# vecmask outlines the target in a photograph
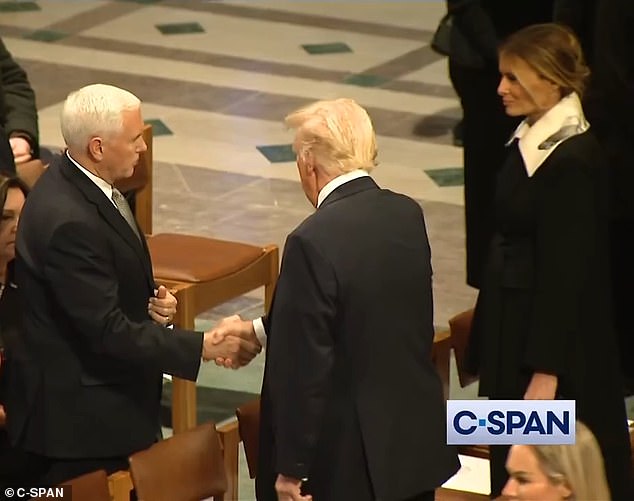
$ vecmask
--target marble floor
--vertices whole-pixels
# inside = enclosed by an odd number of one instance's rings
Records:
[[[275,243],[282,248],[286,234],[312,211],[299,186],[291,145],[292,137],[281,123],[286,113],[314,99],[352,97],[368,109],[377,131],[380,163],[373,176],[384,187],[410,195],[423,205],[433,253],[435,307],[435,325],[443,329],[451,316],[472,306],[476,292],[465,285],[461,150],[451,144],[451,129],[460,116],[459,103],[448,81],[446,61],[429,48],[430,37],[445,9],[445,1],[256,1],[125,0],[118,1],[0,0],[0,32],[6,45],[27,72],[37,93],[42,144],[55,148],[63,146],[58,119],[63,100],[69,92],[85,84],[103,82],[127,88],[142,98],[144,118],[154,125],[154,229],[210,236],[259,244]],[[198,380],[203,417],[229,418],[236,401],[247,399],[259,391],[264,361],[261,355],[249,367],[236,372],[205,365]],[[237,312],[250,319],[263,313],[263,291],[257,291],[200,316],[198,326],[207,327],[220,317]],[[253,499],[253,489],[249,479],[242,479],[240,499]],[[452,384],[452,396],[475,396],[475,388],[461,389]]]

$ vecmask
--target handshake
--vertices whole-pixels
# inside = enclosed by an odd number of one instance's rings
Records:
[[[204,362],[214,360],[216,365],[235,369],[246,365],[263,349],[257,338],[251,321],[243,320],[237,314],[223,319],[210,331],[204,333],[202,355]]]

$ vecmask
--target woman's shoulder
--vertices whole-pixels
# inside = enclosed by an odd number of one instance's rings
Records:
[[[553,155],[568,157],[574,157],[581,156],[585,158],[597,156],[601,156],[601,147],[591,129],[589,129],[584,132],[570,137],[565,140],[557,146]]]
[[[601,148],[594,135],[588,131],[571,137],[560,143],[536,173],[535,177],[540,185],[560,188],[564,186],[576,185],[588,187],[598,184],[605,176],[605,164]]]
[[[552,167],[558,166],[559,169],[565,168],[576,169],[597,169],[603,167],[604,160],[601,147],[591,130],[588,130],[580,134],[570,137],[555,147],[556,148],[547,160],[547,164]]]

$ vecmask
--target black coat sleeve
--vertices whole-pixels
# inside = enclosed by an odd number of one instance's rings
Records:
[[[35,95],[25,72],[5,47],[4,43],[0,39],[0,71],[3,101],[3,125],[8,135],[19,133],[27,139],[35,151],[38,146],[38,122]]]
[[[267,355],[267,379],[270,391],[277,454],[276,472],[296,478],[304,478],[308,475],[315,445],[318,439],[326,399],[328,395],[332,372],[334,343],[333,326],[336,313],[336,281],[333,267],[314,245],[296,235],[290,235],[287,241],[271,317],[273,321]]]
[[[98,234],[98,230],[85,222],[65,223],[56,229],[49,243],[44,272],[47,282],[54,285],[55,302],[74,327],[76,332],[85,335],[89,348],[98,353],[104,353],[116,358],[149,367],[190,380],[195,380],[199,370],[202,347],[202,334],[175,329],[170,330],[154,322],[148,317],[147,321],[133,322],[122,311],[119,301],[119,283],[105,244]]]
[[[563,371],[576,337],[582,329],[578,322],[583,316],[580,310],[584,288],[590,286],[592,273],[591,267],[597,246],[599,212],[593,180],[593,171],[597,171],[599,167],[593,167],[580,158],[568,158],[554,165],[541,185],[536,233],[535,260],[535,279],[533,305],[524,361],[532,371],[559,374]]]

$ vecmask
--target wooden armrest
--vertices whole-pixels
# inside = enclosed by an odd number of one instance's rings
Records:
[[[239,448],[240,438],[237,418],[234,417],[224,422],[220,423],[215,427],[222,443],[225,469],[227,480],[227,486],[226,499],[238,499],[238,468]]]
[[[108,476],[108,485],[112,501],[130,501],[130,493],[133,488],[132,480],[128,471],[118,471]]]

